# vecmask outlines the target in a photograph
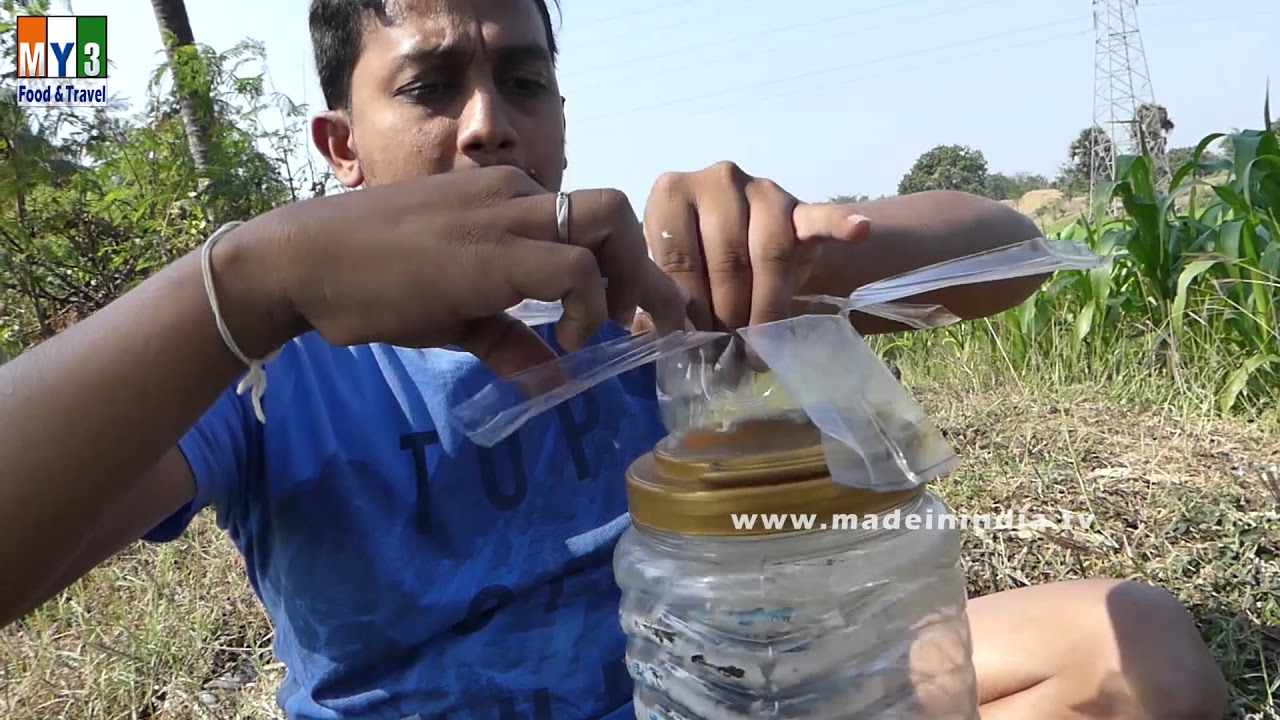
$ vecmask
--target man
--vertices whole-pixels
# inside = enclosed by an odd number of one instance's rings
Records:
[[[734,328],[779,317],[789,297],[802,292],[843,295],[873,279],[1037,234],[1032,222],[996,203],[956,193],[933,193],[849,206],[801,204],[777,186],[728,164],[660,178],[644,212],[644,233],[620,192],[571,193],[567,239],[556,223],[565,134],[550,18],[542,0],[313,0],[310,24],[328,109],[313,121],[314,140],[352,193],[285,206],[220,234],[207,259],[212,292],[205,292],[200,253],[181,259],[94,316],[0,368],[0,576],[0,617],[9,624],[138,537],[175,538],[199,509],[211,506],[246,559],[247,573],[276,625],[276,652],[289,668],[278,699],[291,718],[527,718],[565,720],[633,717],[610,556],[626,511],[622,471],[662,435],[650,369],[626,374],[538,418],[497,448],[477,448],[447,423],[446,409],[493,378],[625,332],[640,307],[661,333],[687,326]],[[1211,718],[1224,711],[1224,683],[1185,612],[1165,592],[1132,582],[1086,581],[1018,590],[972,601],[971,618],[983,718]],[[1034,279],[942,292],[930,299],[969,319],[1009,308],[1034,291]],[[501,312],[522,298],[565,299],[566,319],[551,330],[532,331]],[[232,388],[247,359],[270,357],[260,423],[254,398]],[[866,322],[863,333],[900,329]]]

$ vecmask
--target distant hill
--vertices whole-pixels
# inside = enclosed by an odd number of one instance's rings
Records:
[[[1002,200],[1001,202],[1034,219],[1046,234],[1055,232],[1087,213],[1087,195],[1067,195],[1061,190],[1050,188],[1042,188],[1028,191],[1016,199]],[[1185,210],[1189,203],[1189,195],[1183,193],[1174,203],[1179,210]],[[1207,182],[1220,183],[1226,179],[1226,173],[1204,178]]]

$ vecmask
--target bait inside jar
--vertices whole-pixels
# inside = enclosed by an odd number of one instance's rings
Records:
[[[945,516],[947,508],[922,486],[893,492],[856,489],[834,482],[829,475],[818,428],[793,417],[740,420],[727,429],[693,429],[667,437],[628,469],[627,486],[632,522],[615,553],[615,573],[623,593],[620,618],[628,638],[627,663],[636,685],[636,717],[677,720],[708,718],[851,718],[855,717],[976,718],[976,692],[972,674],[963,577],[957,569],[959,542],[956,533],[943,527],[909,529],[910,517]]]

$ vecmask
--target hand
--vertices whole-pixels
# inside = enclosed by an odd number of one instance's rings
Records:
[[[846,205],[802,203],[770,180],[752,177],[730,162],[722,162],[696,173],[669,173],[658,179],[646,205],[644,229],[651,256],[661,269],[674,278],[688,297],[688,315],[698,329],[732,329],[790,317],[791,300],[808,280],[821,247],[826,242],[858,242],[866,238],[871,222]]]
[[[568,350],[577,349],[609,319],[628,325],[639,306],[653,317],[660,333],[685,328],[684,301],[676,285],[648,259],[640,225],[621,191],[587,190],[571,193],[569,245],[559,241],[555,197],[516,168],[493,167],[417,178],[391,185],[297,203],[263,215],[269,237],[279,238],[271,261],[281,270],[287,316],[339,346],[376,342],[418,347],[456,345],[473,354],[504,377],[556,357],[538,335],[503,311],[524,299],[564,302],[564,316],[556,328],[557,340]]]

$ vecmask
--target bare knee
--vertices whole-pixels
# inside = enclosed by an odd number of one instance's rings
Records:
[[[1227,688],[1222,674],[1200,637],[1192,617],[1171,594],[1159,588],[1131,581],[1096,579],[1033,586],[975,599],[971,604],[974,656],[984,720],[998,720],[1045,717],[1097,720],[1218,720],[1227,711]]]
[[[1132,581],[1096,581],[1108,628],[1099,630],[1112,636],[1111,643],[1099,642],[1094,659],[1100,672],[1095,702],[1115,706],[1113,713],[1100,706],[1098,716],[1157,718],[1164,720],[1202,720],[1223,718],[1227,709],[1227,686],[1219,668],[1201,639],[1192,617],[1174,596],[1160,588]]]

